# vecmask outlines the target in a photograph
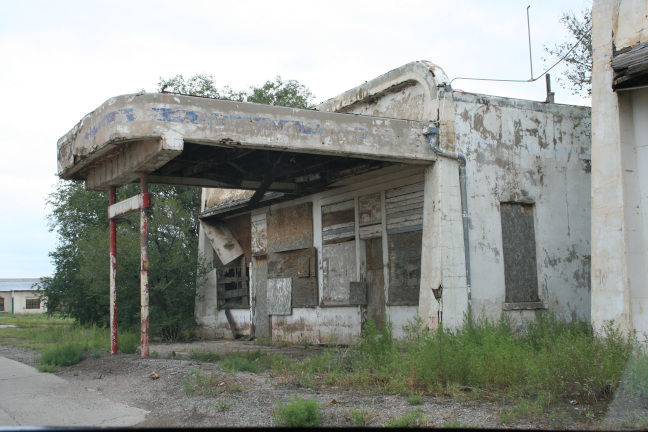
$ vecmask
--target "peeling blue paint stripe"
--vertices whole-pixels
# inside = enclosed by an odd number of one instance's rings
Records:
[[[85,139],[90,139],[95,137],[104,126],[112,124],[116,124],[128,122],[132,122],[136,119],[133,108],[125,108],[114,111],[108,113],[103,116],[99,123],[91,126],[89,131],[85,135]]]

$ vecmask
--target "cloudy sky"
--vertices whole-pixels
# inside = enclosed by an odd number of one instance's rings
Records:
[[[155,91],[158,78],[201,73],[213,74],[218,85],[243,90],[279,75],[286,79],[296,79],[308,86],[320,102],[413,60],[429,60],[441,66],[449,77],[475,77],[525,80],[530,77],[526,14],[526,7],[530,5],[534,76],[553,62],[543,61],[543,45],[552,45],[567,38],[558,21],[562,11],[579,11],[591,4],[586,0],[528,0],[524,1],[434,0],[219,1],[197,0],[170,1],[110,0],[55,1],[0,0],[0,80],[2,100],[0,113],[0,278],[39,277],[54,273],[48,253],[56,248],[56,235],[48,231],[45,200],[56,184],[56,141],[80,120],[110,97],[142,90]],[[537,100],[545,100],[545,79],[533,83],[509,84],[456,80],[452,87],[466,91]],[[589,104],[589,100],[578,98],[555,82],[558,70],[552,71],[557,103]]]

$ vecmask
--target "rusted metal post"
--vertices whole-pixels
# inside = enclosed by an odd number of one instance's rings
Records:
[[[141,357],[145,358],[149,356],[149,278],[148,239],[148,230],[146,208],[141,205],[140,212],[141,246],[141,273],[140,277],[141,293]],[[146,172],[140,172],[140,185],[143,201],[148,202],[148,180]]]
[[[109,221],[110,241],[110,310],[111,346],[110,351],[111,355],[117,354],[117,306],[116,299],[117,295],[116,290],[116,254],[117,250],[116,243],[116,219],[110,217]],[[116,203],[116,187],[110,185],[109,192],[109,205],[112,205]]]

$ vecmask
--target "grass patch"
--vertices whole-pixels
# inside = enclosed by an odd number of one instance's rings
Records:
[[[605,330],[605,337],[595,334],[590,325],[582,322],[565,323],[548,314],[536,321],[525,323],[525,329],[519,332],[505,316],[497,321],[467,316],[462,327],[455,330],[440,329],[430,333],[418,317],[410,322],[404,339],[395,339],[390,324],[380,327],[368,322],[356,346],[351,348],[327,350],[321,355],[292,364],[287,368],[307,386],[332,385],[398,394],[422,395],[444,395],[466,398],[487,398],[505,401],[510,406],[503,413],[508,418],[544,416],[552,403],[575,400],[582,404],[610,400],[618,387],[628,360],[633,359],[625,376],[627,390],[637,397],[648,397],[648,356],[638,350],[636,339],[622,334],[610,323]],[[411,395],[407,402],[415,405],[419,397]]]
[[[261,352],[261,350],[257,350],[253,352],[251,351],[244,353],[240,352],[226,353],[219,362],[220,366],[231,373],[240,372],[248,372],[257,373],[271,369],[283,369],[286,363],[286,357],[282,355],[271,355]]]
[[[76,342],[68,342],[68,343],[53,346],[43,352],[41,358],[40,362],[42,366],[69,366],[78,363],[84,359],[85,353],[84,346]]]
[[[396,418],[391,420],[385,424],[385,427],[417,427],[424,426],[427,422],[429,418],[428,416],[424,414],[421,408],[415,408],[415,409],[406,411],[400,418]]]
[[[376,414],[372,411],[368,409],[364,408],[359,410],[352,410],[350,413],[350,418],[353,423],[358,426],[367,426],[375,417],[376,419]]]
[[[424,401],[424,400],[423,396],[419,395],[412,395],[408,397],[407,396],[406,401],[411,405],[421,405]]]
[[[193,360],[205,362],[218,362],[222,360],[222,356],[219,354],[211,351],[205,352],[201,352],[191,351],[189,357],[192,361]]]
[[[315,400],[309,399],[302,399],[296,393],[287,405],[281,405],[278,400],[272,415],[274,419],[274,426],[285,427],[314,427],[320,425],[321,417],[321,412],[319,404]]]
[[[140,335],[136,333],[132,332],[120,332],[117,341],[118,351],[128,354],[132,354],[136,353],[137,349],[140,344]]]

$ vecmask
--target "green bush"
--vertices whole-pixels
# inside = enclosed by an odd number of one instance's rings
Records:
[[[121,332],[118,336],[117,343],[119,351],[123,353],[132,354],[136,352],[138,347],[140,344],[140,335],[136,333],[130,332]]]
[[[321,417],[320,407],[316,401],[311,399],[306,400],[301,398],[296,394],[287,405],[281,405],[278,400],[273,415],[275,426],[284,427],[312,427],[320,425]]]
[[[52,346],[44,351],[42,354],[40,362],[42,366],[69,366],[78,363],[84,359],[84,346],[75,342],[68,342],[66,343]]]

